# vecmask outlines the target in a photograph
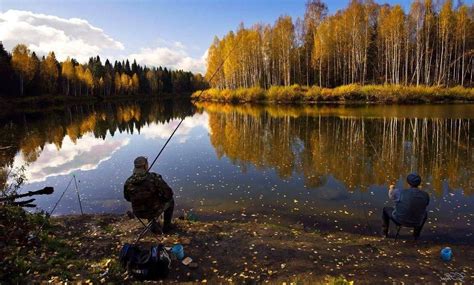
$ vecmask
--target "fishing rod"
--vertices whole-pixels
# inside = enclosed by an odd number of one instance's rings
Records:
[[[180,121],[163,146],[160,150],[156,157],[154,159],[150,166],[148,167],[147,172],[149,172],[157,160],[158,158],[164,150],[169,142],[176,132],[186,117],[183,117]],[[235,49],[240,41],[240,38],[238,38],[236,43],[235,43],[233,47],[226,56],[215,71],[214,72],[208,81],[211,82],[212,80],[218,72],[222,67],[227,59],[228,59]],[[202,89],[197,97],[201,96],[204,91],[204,89]]]
[[[80,196],[79,191],[78,184],[76,178],[76,177],[73,173],[73,177],[74,179],[75,185],[77,196],[79,203],[81,214],[82,215],[84,215],[82,205]]]
[[[57,206],[69,188],[72,183],[74,176],[73,176],[69,182],[65,189],[62,193],[60,197],[54,206],[50,213],[47,214],[46,217],[50,216],[53,214]],[[30,237],[31,239],[36,238],[38,235],[42,230],[46,223],[46,218],[45,219],[40,227],[35,233],[36,234],[30,235]]]
[[[54,212],[57,206],[61,200],[72,183],[72,182],[74,178],[75,177],[72,177],[67,186],[63,192],[60,197],[51,211],[48,215],[51,216]]]

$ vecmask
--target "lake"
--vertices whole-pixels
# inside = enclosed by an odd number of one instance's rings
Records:
[[[85,213],[124,213],[131,207],[123,198],[123,184],[132,171],[134,158],[143,155],[152,160],[181,119],[185,120],[152,170],[161,174],[174,190],[177,204],[175,216],[179,216],[183,209],[194,212],[198,219],[254,219],[287,225],[302,224],[306,227],[332,231],[345,231],[375,234],[380,230],[381,207],[388,205],[387,190],[391,182],[403,188],[406,175],[415,170],[422,176],[424,189],[430,194],[429,219],[422,235],[430,238],[461,242],[474,242],[472,221],[474,210],[474,105],[367,105],[349,106],[225,105],[214,103],[193,103],[186,101],[139,101],[74,105],[46,112],[20,113],[0,118],[0,161],[4,168],[0,182],[5,183],[5,174],[9,167],[25,166],[28,181],[20,192],[55,186],[55,194],[37,198],[38,208],[50,211],[75,174],[77,178]],[[53,214],[76,214],[80,211],[73,182]]]

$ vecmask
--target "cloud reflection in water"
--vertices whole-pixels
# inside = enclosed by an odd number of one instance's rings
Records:
[[[64,137],[61,148],[59,150],[55,144],[46,144],[40,154],[37,160],[28,165],[26,172],[26,176],[29,183],[44,181],[49,177],[63,175],[67,175],[79,170],[84,171],[96,169],[101,163],[110,159],[115,152],[130,143],[130,138],[109,138],[105,140],[99,138],[95,138],[92,132],[84,135],[74,143],[68,136]],[[25,161],[23,157],[22,153],[18,153],[15,158],[14,166],[18,166],[25,165]]]
[[[208,121],[209,121],[207,112],[202,114],[197,114],[192,117],[188,117],[184,120],[182,124],[175,134],[176,137],[179,137],[179,143],[185,143],[189,139],[189,135],[192,130],[197,127],[202,127],[209,132],[210,130]],[[147,139],[168,139],[168,138],[179,123],[179,119],[169,121],[171,122],[167,124],[161,124],[153,123],[148,126],[141,128],[140,133]]]

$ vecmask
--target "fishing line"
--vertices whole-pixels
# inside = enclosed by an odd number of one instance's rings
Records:
[[[148,166],[147,172],[149,172],[163,151],[182,123],[185,119],[187,117],[183,117],[163,146],[149,167]],[[236,43],[235,43],[233,47],[226,56],[215,71],[214,72],[208,81],[211,82],[212,80],[218,72],[222,67],[227,59],[228,59],[235,49],[240,41],[239,37]],[[202,89],[197,97],[201,96],[204,91],[204,88],[203,91]]]
[[[362,203],[364,212],[364,215],[368,229],[369,229],[370,233],[373,233],[372,228],[370,224],[368,216],[366,207],[366,203],[365,199],[363,199],[362,191],[359,190],[360,198],[360,202]],[[381,157],[377,151],[374,145],[368,136],[367,135],[367,139],[371,145],[373,149],[375,154],[378,156],[379,160],[381,160]]]

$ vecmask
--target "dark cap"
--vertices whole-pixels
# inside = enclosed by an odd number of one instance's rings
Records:
[[[414,173],[407,175],[407,181],[410,186],[414,187],[418,187],[421,183],[421,178],[418,174]]]
[[[134,164],[135,168],[144,168],[145,166],[148,162],[146,157],[141,156],[137,157],[134,161]]]

